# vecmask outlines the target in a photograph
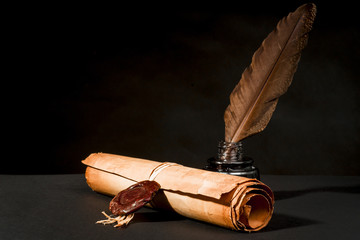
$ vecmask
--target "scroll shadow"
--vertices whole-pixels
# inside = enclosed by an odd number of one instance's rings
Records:
[[[260,231],[267,232],[285,229],[292,228],[307,226],[321,223],[319,222],[314,220],[303,218],[296,217],[283,214],[280,214],[274,213],[268,225],[262,230]]]
[[[309,189],[302,190],[286,191],[274,191],[275,200],[282,200],[296,197],[311,193],[320,192],[334,192],[345,193],[360,194],[360,185],[356,185],[354,186],[345,186],[329,187],[325,187]]]
[[[175,213],[168,211],[156,211],[152,212],[137,212],[134,216],[133,221],[132,219],[132,224],[140,223],[145,222],[161,222],[176,221],[180,221],[186,219],[186,218],[176,213]]]
[[[267,232],[299,227],[307,226],[316,224],[320,224],[320,222],[314,220],[303,218],[296,217],[283,214],[278,214],[274,213],[268,225],[268,226],[261,230],[263,232]],[[180,221],[188,219],[178,214],[167,211],[161,211],[157,212],[152,212],[136,213],[130,225],[138,223],[151,222],[159,222]],[[200,223],[211,226],[215,226],[205,222]],[[192,221],[197,221],[196,219]]]

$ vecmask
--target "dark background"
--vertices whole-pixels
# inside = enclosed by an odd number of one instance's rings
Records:
[[[265,3],[239,3],[189,5],[172,3],[172,5],[145,5],[140,3],[116,6],[82,5],[48,5],[14,6],[4,10],[9,14],[2,29],[4,70],[3,75],[3,136],[5,140],[3,162],[0,173],[25,174],[83,173],[85,167],[79,162],[93,152],[105,152],[162,161],[170,161],[201,169],[209,157],[215,156],[217,144],[224,136],[223,113],[229,102],[228,97],[241,76],[244,69],[250,64],[252,55],[281,18],[301,5],[305,1],[269,1]],[[286,94],[280,98],[278,106],[267,128],[263,132],[243,141],[246,154],[253,157],[262,174],[360,175],[359,146],[360,120],[359,97],[359,30],[355,2],[316,1],[318,12],[307,46],[304,50],[292,84]]]

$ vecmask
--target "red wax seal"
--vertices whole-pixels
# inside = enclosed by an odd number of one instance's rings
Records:
[[[135,212],[147,203],[151,201],[157,192],[160,188],[160,185],[155,181],[150,181],[146,180],[148,181],[143,181],[139,182],[120,192],[112,199],[110,203],[109,210],[115,215],[126,215],[130,213]]]

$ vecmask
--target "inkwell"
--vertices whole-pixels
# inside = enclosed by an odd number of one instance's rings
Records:
[[[206,170],[215,171],[222,173],[243,177],[254,178],[260,180],[260,176],[259,171],[254,165],[254,160],[248,156],[244,156],[242,142],[230,142],[220,141],[218,145],[218,153],[216,158],[212,158],[208,159],[208,163],[205,168]]]

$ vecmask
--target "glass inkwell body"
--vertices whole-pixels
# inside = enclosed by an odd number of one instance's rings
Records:
[[[212,158],[208,159],[208,163],[205,168],[205,170],[215,171],[221,173],[244,177],[260,179],[259,169],[253,165],[254,161],[251,157],[244,156],[242,142],[232,142],[220,141],[218,145],[218,154],[216,158]]]

